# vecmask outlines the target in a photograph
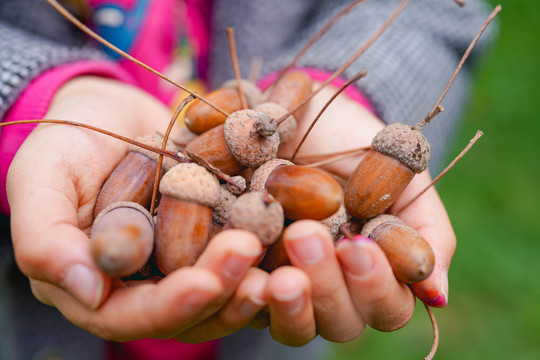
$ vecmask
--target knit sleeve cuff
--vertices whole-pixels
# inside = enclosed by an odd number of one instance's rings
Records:
[[[87,75],[92,75],[115,79],[135,85],[134,79],[124,70],[114,63],[103,61],[81,61],[56,67],[46,71],[32,81],[22,93],[3,119],[3,122],[36,119],[42,119],[46,113],[53,97],[60,87],[69,80],[78,76]],[[6,194],[6,178],[9,167],[16,153],[26,138],[38,124],[24,124],[4,127],[0,133],[0,211],[9,215],[9,207]]]

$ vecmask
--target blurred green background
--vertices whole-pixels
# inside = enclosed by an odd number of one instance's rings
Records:
[[[503,9],[499,16],[499,34],[492,52],[476,69],[473,96],[454,148],[450,153],[452,157],[458,154],[479,128],[485,134],[467,155],[440,182],[438,188],[450,215],[458,240],[458,244],[449,275],[450,284],[449,305],[447,309],[434,310],[440,330],[440,342],[436,359],[540,359],[540,221],[537,217],[540,213],[540,115],[537,107],[540,102],[540,0],[489,0],[493,5],[501,4]],[[368,329],[360,339],[346,344],[335,345],[330,360],[379,359],[423,359],[429,351],[432,341],[432,330],[428,316],[422,305],[418,304],[412,320],[404,329],[391,333],[382,333]]]

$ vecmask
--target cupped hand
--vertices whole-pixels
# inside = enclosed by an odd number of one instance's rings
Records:
[[[344,239],[335,246],[327,230],[314,221],[300,221],[292,224],[284,233],[284,242],[292,265],[303,272],[304,278],[293,272],[293,268],[280,268],[279,276],[296,282],[296,287],[305,289],[304,293],[310,293],[311,300],[304,302],[298,313],[311,309],[313,315],[295,324],[300,329],[291,344],[307,343],[314,337],[315,331],[328,340],[341,342],[353,339],[361,334],[366,324],[378,330],[390,331],[403,327],[410,319],[414,311],[415,295],[422,301],[431,306],[446,307],[448,299],[448,269],[455,249],[456,239],[446,211],[435,189],[431,187],[427,192],[400,212],[399,216],[410,226],[419,231],[432,247],[435,254],[435,268],[427,279],[410,287],[396,279],[382,250],[375,242],[359,236],[352,239]],[[297,156],[327,154],[369,146],[373,137],[384,125],[376,116],[344,95],[340,95],[330,106],[313,129]],[[312,120],[336,89],[328,88],[315,97],[307,109],[299,125],[299,134],[296,139],[281,150],[281,156],[286,157],[291,155]],[[430,175],[425,172],[416,176],[389,211],[397,211],[430,183]],[[326,169],[345,179],[352,173],[362,155],[325,165]],[[293,317],[282,316],[276,320],[277,324],[270,323],[272,335],[279,341],[285,341],[293,336],[284,324],[291,323]],[[274,293],[281,286],[272,280],[273,274],[268,284],[276,286],[269,289],[268,301],[272,310],[272,304],[278,301]]]
[[[8,175],[8,196],[11,210],[12,236],[16,261],[23,273],[29,277],[34,295],[41,301],[57,308],[71,321],[80,327],[106,339],[127,340],[145,337],[181,337],[183,333],[190,342],[202,341],[235,331],[249,323],[264,304],[264,288],[268,275],[261,271],[248,269],[262,251],[260,243],[252,234],[241,231],[226,231],[215,237],[195,265],[177,270],[160,280],[125,283],[118,279],[111,279],[97,268],[90,254],[88,235],[93,219],[93,208],[101,186],[113,168],[125,154],[127,145],[120,141],[84,129],[61,125],[39,125],[28,138],[15,157]],[[157,130],[164,131],[171,117],[170,111],[153,98],[133,87],[110,80],[91,77],[82,77],[66,83],[54,97],[46,118],[73,120],[93,125],[132,138]]]

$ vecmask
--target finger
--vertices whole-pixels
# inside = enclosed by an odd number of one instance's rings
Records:
[[[340,242],[336,249],[339,260],[343,267],[348,287],[356,307],[368,324],[375,329],[383,331],[392,331],[402,327],[410,320],[414,311],[415,302],[413,294],[406,285],[397,281],[388,262],[382,250],[373,240],[360,236],[355,236],[354,239],[345,239]]]
[[[333,241],[327,230],[319,223],[315,221],[306,220],[295,222],[288,227],[284,233],[283,238],[291,263],[305,272],[311,282],[313,306],[319,334],[324,338],[331,341],[340,342],[352,340],[361,334],[365,326],[365,322],[357,311],[349,294],[345,280],[335,253]]]
[[[250,268],[231,299],[217,314],[190,329],[175,338],[178,340],[187,343],[196,343],[224,337],[237,331],[248,325],[266,305],[266,286],[269,276],[266,272],[257,268]]]
[[[270,315],[270,334],[276,341],[289,346],[303,346],[317,336],[316,326],[311,299],[310,279],[299,269],[288,266],[284,266],[277,269],[272,272],[268,283],[267,292],[267,298]]]
[[[220,279],[225,290],[223,296],[228,296],[233,293],[237,285],[262,252],[262,246],[260,240],[251,232],[241,230],[231,229],[219,233],[210,240],[206,248],[196,262],[195,266],[207,269],[215,273]]]
[[[97,308],[108,291],[108,278],[97,269],[90,254],[88,237],[81,229],[88,228],[92,223],[93,200],[99,189],[104,163],[80,148],[91,148],[95,144],[89,136],[82,135],[82,131],[61,126],[38,128],[33,132],[19,151],[10,168],[7,181],[7,191],[11,211],[12,237],[16,261],[23,273],[32,278],[46,281],[64,288],[88,307]],[[84,164],[83,169],[96,176],[80,177],[74,167],[75,163]],[[111,149],[104,142],[100,148],[106,153]],[[115,159],[119,151],[112,151],[110,157]],[[69,148],[73,148],[72,154],[65,154]],[[61,147],[62,140],[66,148]]]
[[[446,307],[448,303],[448,272],[450,264],[456,245],[456,238],[450,220],[443,204],[435,189],[432,187],[398,214],[410,226],[418,231],[432,247],[435,257],[435,266],[430,276],[424,280],[411,286],[417,297],[426,304],[436,307]],[[393,207],[393,209],[400,209],[414,196],[424,189],[431,181],[429,173],[425,172],[416,176],[403,194]],[[418,214],[429,214],[429,216],[423,216]]]
[[[204,319],[209,310],[224,305],[221,295],[223,289],[220,279],[214,274],[206,269],[190,267],[186,267],[173,272],[155,284],[147,282],[138,286],[121,286],[113,288],[106,302],[96,310],[90,310],[57,286],[44,282],[34,282],[33,288],[42,294],[51,305],[55,306],[71,321],[76,325],[104,339],[116,341],[125,341],[144,337],[163,338],[168,338],[191,327]]]
[[[48,282],[61,287],[89,308],[94,309],[98,307],[108,292],[109,280],[96,266],[90,254],[89,243],[87,235],[77,227],[76,221],[77,215],[72,202],[63,195],[51,190],[45,190],[35,196],[31,201],[24,195],[16,197],[15,205],[11,207],[12,215],[12,236],[16,260],[22,272],[32,278]],[[48,206],[24,206],[25,203],[32,205],[36,200]]]

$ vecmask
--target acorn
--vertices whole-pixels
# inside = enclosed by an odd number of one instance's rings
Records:
[[[249,192],[242,195],[233,203],[229,216],[228,222],[228,226],[238,229],[243,229],[254,233],[261,241],[263,247],[267,247],[275,242],[283,231],[284,223],[284,212],[281,204],[274,199],[270,194],[265,191],[258,191],[256,192]]]
[[[220,197],[220,186],[218,180],[204,168],[194,163],[187,163],[174,166],[162,178],[159,189],[162,197],[159,205],[156,223],[156,229],[155,256],[158,267],[165,275],[183,266],[192,265],[196,260],[205,247],[208,240],[212,218],[212,208],[218,204]]]
[[[185,123],[189,130],[197,134],[201,134],[219,125],[223,124],[226,120],[226,116],[216,110],[197,98],[186,110]],[[239,94],[236,80],[232,79],[223,84],[220,88],[206,95],[206,99],[228,113],[232,113],[242,109],[242,106]],[[262,92],[255,84],[247,80],[242,80],[242,88],[249,108],[252,108],[262,100]]]
[[[111,276],[124,277],[134,274],[148,262],[154,247],[154,221],[148,210],[136,203],[130,202],[120,202],[111,205],[104,209],[95,219],[91,230],[90,241],[90,247],[92,255],[98,267]]]
[[[254,110],[244,109],[232,113],[223,125],[218,126],[202,134],[188,144],[185,150],[188,156],[193,156],[202,158],[212,165],[228,175],[237,175],[244,167],[256,168],[275,157],[279,146],[279,136],[276,130],[276,124],[270,116]]]
[[[434,267],[435,257],[432,249],[428,242],[414,229],[408,226],[398,217],[391,215],[380,215],[365,224],[362,230],[362,235],[370,238],[377,242],[385,254],[390,264],[397,279],[406,283],[414,283],[419,282],[427,278],[431,273]]]
[[[267,101],[277,104],[281,106],[289,111],[293,109],[307,98],[312,93],[312,79],[305,72],[299,71],[289,71],[280,78],[269,90],[267,96]],[[300,118],[303,113],[305,105],[294,113],[296,119]]]
[[[105,208],[111,204],[125,201],[137,203],[146,208],[150,208],[152,196],[153,186],[155,179],[159,154],[134,145],[129,145],[128,153],[113,170],[103,185],[97,198],[93,216],[97,216]],[[139,142],[155,147],[161,148],[163,140],[163,136],[155,133],[143,136],[135,139]],[[163,158],[161,175],[179,162],[167,157]],[[174,142],[168,141],[166,149],[171,151],[178,152],[179,148]]]
[[[280,145],[284,144],[290,141],[295,137],[297,130],[297,122],[294,116],[290,114],[290,116],[280,123],[277,127],[278,135],[279,133]],[[266,102],[258,104],[253,109],[266,114],[276,120],[288,112],[288,110],[278,104],[270,102]]]
[[[251,190],[256,191],[264,189],[270,193],[283,207],[287,219],[293,220],[308,219],[321,220],[331,216],[339,209],[343,199],[343,190],[336,180],[322,170],[299,165],[295,165],[285,160],[277,159],[265,164],[255,171],[251,183]]]
[[[372,140],[372,148],[366,152],[346,184],[344,201],[348,212],[354,217],[368,219],[381,214],[389,208],[410,182],[415,175],[425,170],[429,162],[430,146],[422,132],[408,125],[396,123],[385,126]]]

